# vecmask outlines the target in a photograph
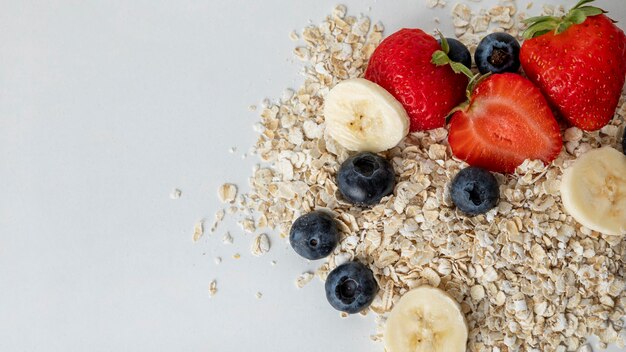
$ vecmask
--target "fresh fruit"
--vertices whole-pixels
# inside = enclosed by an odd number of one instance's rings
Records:
[[[499,186],[497,181],[493,174],[486,170],[478,167],[472,167],[470,166],[462,170],[456,175],[451,184],[450,189],[451,198],[459,210],[470,215],[476,215],[485,213],[497,205],[499,198]]]
[[[406,112],[401,104],[388,92],[377,84],[362,78],[344,80],[332,88],[325,99],[324,112],[326,127],[331,137],[348,150],[355,151],[364,151],[379,152],[395,147],[409,132],[409,120]]]
[[[396,304],[390,313],[387,320],[384,335],[385,348],[387,352],[465,352],[468,338],[468,327],[459,304],[445,292],[439,289],[427,286],[421,286],[404,294]]]
[[[621,144],[623,153],[626,154],[626,133],[622,138],[622,142]]]
[[[564,171],[560,188],[562,200],[565,210],[578,222],[589,229],[603,233],[607,235],[622,236],[626,235],[626,156],[610,146],[588,152],[579,157],[574,163]]]
[[[501,32],[497,32],[488,35],[482,39],[476,49],[474,58],[477,66],[481,74],[492,73],[501,73],[508,72],[515,73],[519,71],[520,65],[519,52],[520,54],[520,45],[514,36]]]
[[[461,63],[468,68],[471,69],[471,56],[470,52],[466,46],[462,43],[456,39],[452,38],[445,38],[449,46],[449,50],[448,55],[451,60],[457,62]],[[438,39],[438,44],[442,45],[441,39]]]
[[[561,18],[544,16],[525,20],[530,26],[525,33],[526,39],[522,45],[520,57],[522,66],[528,78],[540,88],[550,102],[570,124],[587,131],[598,130],[607,124],[613,117],[620,97],[626,74],[626,37],[623,31],[616,26],[612,20],[603,14],[603,10],[590,6],[581,6],[591,1],[583,0],[565,16]]]
[[[368,67],[365,73],[365,78],[382,86],[401,102],[410,118],[410,131],[427,130],[444,126],[446,117],[450,110],[463,101],[465,97],[465,88],[468,81],[465,76],[455,74],[450,67],[438,67],[431,63],[431,56],[435,51],[440,50],[440,46],[434,37],[418,29],[403,29],[386,38],[376,49],[370,59]]]
[[[326,280],[325,286],[326,296],[330,304],[337,310],[352,314],[357,313],[369,306],[375,297],[378,291],[378,285],[371,270],[366,266],[360,262],[352,261],[340,265],[330,272]]]
[[[494,172],[512,173],[525,159],[538,159],[548,163],[554,160],[562,148],[562,139],[558,125],[545,99],[537,87],[520,75],[509,73],[491,75],[478,82],[473,90],[469,104],[460,108],[452,115],[448,141],[454,155],[471,165],[481,167]]]
[[[373,205],[379,203],[382,198],[392,193],[395,185],[395,176],[393,168],[387,160],[373,153],[365,152],[353,156],[344,161],[337,174],[337,184],[340,192],[346,200],[354,204],[361,205]]]
[[[321,259],[330,255],[337,245],[340,238],[338,228],[334,219],[329,215],[320,211],[314,211],[307,214],[300,216],[292,225],[289,236],[289,242],[296,253],[305,258],[311,260]]]

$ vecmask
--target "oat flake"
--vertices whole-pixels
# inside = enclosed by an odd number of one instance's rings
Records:
[[[218,192],[218,196],[219,198],[222,203],[230,203],[234,202],[235,199],[238,191],[236,185],[227,183],[224,184],[219,187]]]
[[[192,238],[193,242],[197,242],[204,234],[204,220],[199,220],[194,226],[194,230]]]
[[[257,236],[256,236],[253,242],[251,250],[251,253],[256,256],[261,256],[268,252],[270,248],[270,244],[268,236],[265,234],[261,234]]]

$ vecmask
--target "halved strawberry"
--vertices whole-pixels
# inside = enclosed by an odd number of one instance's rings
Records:
[[[453,114],[448,139],[454,155],[473,166],[478,166],[496,172],[512,173],[525,159],[539,159],[547,163],[553,161],[562,149],[562,140],[558,124],[546,100],[538,88],[525,78],[517,74],[506,73],[490,75],[477,84],[471,95],[470,103]]]

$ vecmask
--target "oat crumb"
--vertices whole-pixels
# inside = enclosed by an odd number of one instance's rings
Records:
[[[204,234],[204,220],[199,220],[194,226],[194,230],[192,238],[193,242],[197,242]]]
[[[270,242],[268,236],[265,234],[260,234],[255,237],[252,244],[251,253],[256,256],[261,256],[268,252],[269,252],[270,246]]]
[[[306,272],[302,274],[296,279],[296,285],[298,288],[302,288],[308,284],[314,277],[314,274],[309,272]]]
[[[218,196],[221,202],[224,203],[233,203],[236,198],[238,191],[237,186],[233,184],[228,183],[224,183],[226,184],[221,185],[218,190]]]
[[[171,191],[170,196],[171,199],[177,199],[181,198],[182,194],[182,191],[180,189],[176,188]]]
[[[217,292],[217,284],[215,280],[214,280],[210,282],[209,287],[209,293],[210,297],[214,297]]]

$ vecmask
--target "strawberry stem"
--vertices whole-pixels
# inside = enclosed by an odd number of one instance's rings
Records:
[[[441,31],[437,30],[437,33],[439,37],[440,38],[442,51],[446,54],[449,54],[449,50],[450,50],[448,41],[447,40],[443,34],[442,35]]]
[[[431,62],[437,66],[444,66],[449,64],[453,70],[457,74],[461,73],[465,74],[468,78],[472,79],[474,75],[472,71],[460,62],[456,62],[451,60],[448,55],[449,51],[449,45],[446,38],[444,37],[442,33],[438,31],[438,35],[440,36],[442,50],[438,50],[433,53],[431,60]]]
[[[586,18],[602,14],[607,12],[599,8],[591,6],[582,6],[596,0],[580,0],[566,15],[559,18],[552,16],[540,16],[527,19],[522,22],[530,26],[524,31],[523,35],[525,39],[530,39],[554,31],[555,35],[561,34],[574,24],[580,24],[584,22]]]
[[[446,53],[442,50],[438,50],[433,53],[431,62],[437,66],[441,66],[450,65],[455,74],[463,74],[470,79],[470,84],[477,79],[480,74],[474,74],[471,70],[461,63],[457,62],[451,60]],[[471,91],[469,84],[466,93],[469,99]]]

